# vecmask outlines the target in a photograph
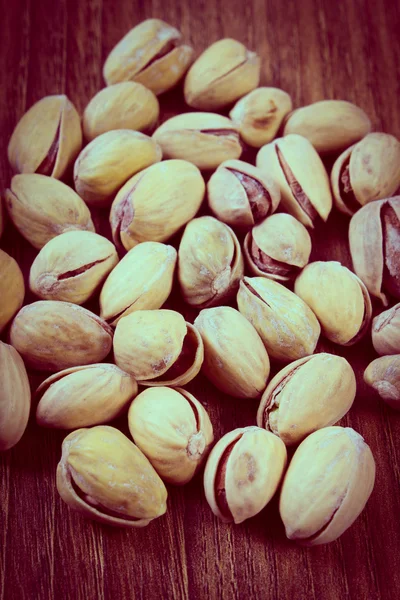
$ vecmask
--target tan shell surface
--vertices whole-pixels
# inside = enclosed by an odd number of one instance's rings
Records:
[[[400,302],[389,309],[376,316],[373,320],[372,325],[372,340],[374,348],[379,355],[391,355],[400,353]]]
[[[387,356],[382,356],[376,359],[369,364],[364,373],[364,381],[375,390],[386,403],[396,410],[400,410],[400,353]]]
[[[19,266],[15,259],[0,249],[0,296],[1,300],[0,305],[0,333],[8,323],[22,306],[25,294],[25,288],[23,275]]]

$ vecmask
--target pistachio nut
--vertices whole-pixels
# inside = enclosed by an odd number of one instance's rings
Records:
[[[372,324],[372,340],[374,348],[379,355],[391,355],[400,353],[400,303],[399,303],[374,318]]]
[[[184,89],[185,101],[189,106],[202,110],[217,110],[232,103],[257,87],[260,79],[260,58],[255,52],[251,52],[241,43],[233,39],[225,38],[212,44],[198,57],[190,68],[185,78]]]
[[[25,294],[25,288],[23,275],[19,266],[15,259],[0,249],[0,296],[1,300],[0,305],[0,333],[22,306]]]
[[[100,90],[91,100],[84,111],[82,125],[85,138],[89,141],[102,134],[111,130],[128,129],[139,131],[151,130],[155,125],[159,116],[159,102],[152,91],[139,83],[131,81],[123,81]]]
[[[306,228],[294,217],[285,213],[277,213],[269,217],[254,227],[246,236],[243,247],[247,264],[252,274],[284,282],[294,279],[301,269],[308,263],[311,251],[311,238]]]
[[[364,381],[375,390],[386,403],[396,410],[400,410],[400,354],[383,356],[376,359],[369,364],[364,373]]]
[[[184,318],[180,313],[170,310],[163,309],[159,310],[143,310],[137,311],[123,318],[117,323],[114,339],[114,355],[116,364],[122,369],[131,374],[138,380],[139,384],[146,386],[174,386],[185,385],[199,373],[204,357],[203,343],[200,334],[192,324],[185,322]]]
[[[354,269],[359,278],[363,281],[370,294],[380,299],[384,306],[388,305],[387,293],[400,300],[400,195],[395,197],[374,202],[368,204],[358,211],[351,219],[349,229],[349,238],[351,255]]]
[[[167,120],[156,130],[153,136],[157,143],[161,146],[164,158],[173,158],[187,160],[203,170],[212,170],[216,168],[225,160],[239,158],[242,152],[238,129],[229,118],[218,114],[205,112],[193,112],[177,115]]]
[[[66,95],[54,95],[44,97],[32,106],[22,117],[16,126],[11,137],[8,147],[8,160],[16,173],[36,173],[53,177],[59,179],[63,176],[67,168],[72,164],[82,147],[82,134],[79,114]]]
[[[152,166],[129,179],[118,193],[112,205],[110,216],[110,222],[115,246],[128,250],[136,245],[146,241],[162,242],[167,240],[196,215],[201,205],[205,191],[205,184],[200,172],[195,166],[185,160],[168,160]]]
[[[190,46],[182,44],[181,33],[173,27],[159,19],[147,19],[129,31],[112,50],[106,59],[103,70],[103,75],[107,85],[113,84],[124,81],[135,81],[142,84],[157,95],[162,94],[176,85],[186,72],[193,60],[194,51]]]
[[[400,185],[400,143],[394,136],[384,133],[377,132],[369,134],[359,142],[343,152],[336,161],[331,172],[331,183],[336,207],[342,212],[351,216],[363,206],[373,201],[387,198],[395,194]]]
[[[323,335],[333,342],[346,346],[352,345],[359,341],[367,332],[371,321],[372,309],[370,297],[364,284],[353,272],[336,261],[316,261],[306,266],[295,281],[294,291],[311,309],[315,314],[321,325]]]
[[[280,514],[285,526],[287,537],[307,546],[323,544],[336,540],[344,531],[350,527],[362,511],[373,489],[375,477],[375,463],[371,450],[362,437],[354,429],[335,426],[321,429],[313,433],[302,442],[294,454],[284,479],[280,499]]]
[[[118,256],[114,245],[104,237],[90,231],[67,231],[49,241],[41,250],[35,259],[31,267],[29,281],[31,291],[43,300],[58,300],[81,304],[87,301],[96,291],[106,278],[118,261]]]
[[[249,145],[256,148],[260,148],[274,139],[286,115],[292,110],[292,101],[290,95],[281,89],[272,87],[260,87],[252,91],[238,101],[230,112],[229,116],[237,127],[243,140]]]
[[[10,187],[5,195],[8,213],[15,226],[24,238],[28,240],[35,248],[40,249],[51,239],[62,233],[73,229],[80,230],[94,231],[94,227],[89,209],[83,200],[67,185],[53,178],[36,174],[22,174],[13,176]]]
[[[319,217],[326,222],[332,207],[332,200],[329,179],[323,163],[317,152],[309,141],[300,135],[292,134],[277,139],[261,148],[257,155],[256,163],[259,168],[277,181],[281,194],[281,201],[284,208],[304,225],[313,228],[315,220]]]
[[[157,387],[144,390],[135,399],[131,404],[128,414],[129,429],[135,443],[148,459],[163,480],[171,484],[183,485],[191,480],[206,458],[213,439],[213,428],[208,415],[202,404],[191,394],[182,388]]]
[[[166,511],[167,490],[158,475],[142,452],[123,434],[113,427],[100,425],[87,429],[78,429],[67,436],[62,443],[62,456],[57,468],[57,489],[62,499],[72,508],[81,512],[84,516],[108,525],[123,527],[142,527],[148,525],[151,520],[163,515]]]
[[[270,357],[283,362],[290,362],[309,355],[314,352],[320,333],[320,326],[316,317],[307,304],[295,294],[282,285],[264,277],[245,277],[240,283],[237,299],[239,311],[253,326],[261,337]]]
[[[371,131],[371,122],[368,116],[361,108],[350,102],[341,100],[323,100],[295,110],[289,114],[285,122],[283,135],[298,134],[308,139],[317,151],[322,154],[337,152],[342,150],[359,141]]]
[[[203,340],[204,346],[204,355],[203,372],[212,383],[221,391],[235,397],[250,398],[259,397],[265,388],[270,370],[270,366],[268,354],[258,334],[252,325],[235,309],[226,306],[214,307],[216,308],[205,309],[200,312],[194,323]]]
[[[67,429],[73,429],[105,423],[120,415],[136,395],[138,390],[138,386],[135,379],[115,365],[103,363],[69,368],[52,375],[41,384],[36,391],[36,398],[38,402],[36,413],[36,419],[38,424],[45,427]]]
[[[149,166],[160,161],[162,156],[161,149],[153,139],[139,132],[126,129],[105,132],[91,141],[78,156],[74,166],[74,182],[76,191],[88,205],[101,206],[110,205],[116,193],[130,177]]]
[[[112,271],[106,280],[100,294],[100,316],[113,326],[117,324],[120,318],[138,310],[151,309],[159,309],[167,299],[171,291],[177,255],[175,248],[156,242],[144,242],[129,251]]]
[[[85,308],[66,302],[48,300],[50,301],[37,301],[22,308],[13,320],[10,332],[10,339],[11,343],[21,355],[28,367],[42,371],[56,371],[75,366],[96,363],[104,359],[111,349],[113,332],[110,326],[99,317]]]
[[[259,169],[245,162],[237,160],[227,160],[222,163],[211,177],[207,185],[209,207],[217,218],[234,228],[243,229],[248,229],[265,218],[276,210],[280,201],[280,192],[277,183],[266,175]]]
[[[233,522],[238,524],[258,514],[268,503],[275,493],[285,470],[287,459],[287,454],[285,446],[279,438],[263,429],[253,426],[233,430],[222,437],[213,448],[207,462],[204,475],[204,488],[207,501],[214,514],[224,522]]]
[[[345,358],[327,353],[320,353],[297,360],[285,367],[270,381],[262,397],[257,414],[257,424],[280,437],[287,446],[299,443],[308,435],[314,431],[336,423],[351,409],[356,393],[356,381],[353,369]]]
[[[0,371],[1,375],[0,398],[0,451],[4,451],[16,445],[21,438],[27,426],[30,411],[31,395],[29,382],[26,370],[22,359],[16,350],[11,346],[0,341]]]
[[[187,224],[180,242],[178,253],[178,278],[183,299],[189,304],[198,308],[202,308],[220,304],[237,292],[240,280],[244,273],[244,264],[240,245],[237,238],[231,228],[210,216],[204,216],[192,220]]]

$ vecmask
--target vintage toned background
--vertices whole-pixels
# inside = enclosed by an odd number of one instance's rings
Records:
[[[350,598],[361,600],[400,598],[400,445],[400,416],[366,391],[361,372],[374,355],[369,339],[343,352],[357,371],[359,390],[351,415],[343,420],[362,434],[373,450],[377,465],[376,487],[364,513],[340,540],[329,545],[307,549],[286,540],[278,515],[276,498],[260,515],[238,527],[218,523],[205,503],[200,475],[183,489],[170,487],[168,514],[141,530],[116,530],[83,520],[60,500],[55,489],[55,470],[64,433],[39,429],[32,420],[19,446],[0,456],[0,600],[194,599],[250,599],[331,600]],[[242,41],[262,56],[262,83],[282,88],[291,94],[295,107],[324,98],[340,98],[355,102],[368,112],[375,128],[400,136],[400,6],[398,0],[298,0],[219,0],[158,0],[143,2],[136,0],[0,0],[0,177],[1,189],[8,185],[10,174],[5,151],[12,129],[25,110],[45,94],[66,93],[80,111],[103,84],[101,69],[108,52],[131,27],[149,16],[159,17],[180,28],[198,53],[218,38],[230,36]],[[236,426],[254,424],[257,402],[235,400],[218,393],[200,376],[189,387],[208,408],[218,437]],[[315,233],[313,258],[337,259],[350,266],[346,237],[348,220],[334,213],[325,226]],[[9,223],[0,245],[17,258],[27,274],[35,253]],[[181,89],[161,99],[164,118],[182,109]],[[106,214],[94,217],[101,232],[109,236]],[[319,347],[336,352],[340,349],[324,344]],[[123,418],[117,423],[127,429]]]

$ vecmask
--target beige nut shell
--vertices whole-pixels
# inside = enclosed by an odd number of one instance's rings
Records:
[[[400,353],[400,302],[394,306],[378,315],[373,319],[371,332],[372,334],[372,340],[375,351],[380,355],[391,355]]]
[[[376,391],[379,395],[388,405],[397,410],[400,410],[400,353],[387,356],[382,356],[376,359],[369,364],[364,373],[364,381]]]
[[[0,249],[0,295],[1,299],[0,306],[0,333],[23,305],[25,293],[25,288],[23,275],[19,266],[15,259]]]

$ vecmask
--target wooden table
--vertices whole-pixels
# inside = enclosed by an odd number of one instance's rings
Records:
[[[343,352],[357,371],[358,392],[354,407],[342,423],[353,426],[369,442],[377,463],[376,486],[364,513],[339,541],[309,550],[286,540],[278,514],[276,497],[262,514],[240,526],[223,525],[214,518],[204,499],[201,476],[182,489],[169,487],[168,514],[141,530],[117,530],[85,521],[62,502],[55,489],[55,470],[64,433],[39,429],[32,417],[25,435],[16,448],[0,456],[0,600],[182,599],[260,599],[321,600],[351,598],[359,600],[392,599],[400,598],[400,447],[400,416],[368,392],[362,381],[362,371],[374,355],[369,339]],[[375,128],[400,136],[400,10],[399,1],[345,0],[288,0],[213,1],[155,0],[150,2],[101,0],[15,0],[2,4],[0,19],[0,77],[1,153],[0,170],[2,187],[8,186],[10,171],[6,159],[6,146],[13,127],[25,110],[45,94],[66,93],[81,111],[103,84],[101,68],[109,51],[128,29],[149,16],[159,17],[179,27],[198,52],[220,37],[234,37],[262,54],[262,83],[283,88],[290,93],[296,107],[327,97],[352,100],[368,112]],[[254,423],[257,402],[232,399],[217,392],[200,376],[189,387],[208,408],[217,438],[235,427]],[[315,232],[313,258],[335,259],[351,266],[346,238],[348,220],[334,212],[325,227]],[[0,245],[16,257],[27,275],[35,253],[9,223]],[[162,99],[164,117],[183,109],[180,89]],[[100,213],[94,216],[99,230],[109,236],[106,214]],[[323,342],[318,349],[343,350]],[[32,377],[33,387],[41,379]],[[118,422],[126,428],[124,418]]]

